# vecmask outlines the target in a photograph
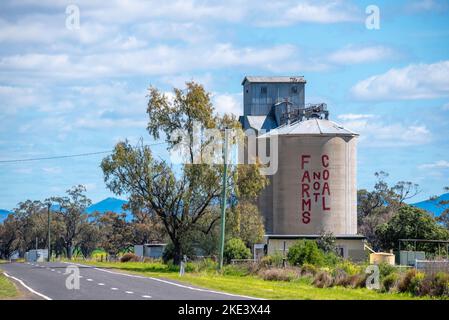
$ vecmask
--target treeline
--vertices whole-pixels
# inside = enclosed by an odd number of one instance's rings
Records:
[[[26,251],[37,248],[48,248],[48,215],[50,215],[50,235],[52,255],[56,257],[64,257],[71,258],[75,254],[82,257],[89,258],[96,249],[103,249],[109,256],[114,257],[121,253],[132,251],[134,245],[155,242],[171,243],[162,223],[155,214],[141,209],[131,208],[125,205],[124,210],[132,210],[132,219],[127,218],[125,213],[108,212],[102,213],[98,212],[86,213],[86,209],[92,202],[85,194],[85,186],[79,185],[68,189],[65,197],[54,197],[41,201],[28,200],[20,203],[6,219],[0,225],[0,258],[7,259],[16,251],[22,258]],[[227,222],[228,238],[237,237],[243,240],[248,247],[261,241],[264,233],[262,220],[256,206],[250,203],[243,202],[227,211],[228,218]],[[197,225],[197,229],[191,231],[185,241],[183,252],[189,256],[200,255],[216,256],[218,245],[218,220],[210,217],[213,221],[206,219]],[[164,254],[169,255],[174,253],[167,252]]]
[[[449,240],[449,209],[445,210],[440,216],[436,217],[433,214],[404,203],[419,194],[420,190],[419,185],[406,181],[400,181],[391,186],[387,183],[388,173],[382,171],[375,173],[376,181],[373,190],[369,191],[364,189],[358,190],[357,201],[358,227],[358,233],[366,236],[368,244],[372,246],[376,251],[381,251],[398,250],[399,239]],[[439,249],[438,244],[428,244],[417,244],[416,249],[437,254]],[[415,250],[415,243],[402,243],[402,249],[406,249]],[[446,253],[447,249],[445,245],[440,248]],[[448,203],[443,201],[439,205],[445,205]],[[449,188],[443,188],[447,191]]]

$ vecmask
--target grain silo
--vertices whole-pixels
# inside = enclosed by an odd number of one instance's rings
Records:
[[[280,97],[274,101],[271,108],[264,106],[264,110],[268,110],[266,114],[246,114],[240,119],[245,129],[251,128],[260,131],[267,129],[267,133],[260,135],[258,139],[267,139],[276,135],[278,146],[278,167],[276,173],[268,177],[271,183],[259,197],[258,204],[265,221],[267,251],[271,253],[278,251],[286,252],[288,246],[298,239],[318,239],[322,233],[332,233],[336,238],[340,253],[344,257],[360,260],[364,259],[364,237],[357,234],[356,148],[358,134],[328,119],[329,113],[325,104],[306,105],[302,100],[298,105],[288,97]],[[272,84],[267,78],[255,77],[245,77],[244,84],[246,92],[251,93],[251,79],[258,79],[257,88],[261,92],[272,91],[263,88]],[[279,83],[279,77],[275,77],[277,87],[297,86],[298,82],[286,77],[284,83]],[[253,106],[245,106],[245,111],[258,111]],[[260,104],[260,99],[253,97],[252,101]],[[288,90],[284,88],[283,92],[297,92],[297,90]],[[300,77],[302,85],[306,82]],[[300,92],[304,92],[303,85]],[[245,103],[250,103],[248,98]]]

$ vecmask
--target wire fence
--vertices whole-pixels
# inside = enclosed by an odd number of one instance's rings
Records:
[[[449,260],[416,260],[415,265],[416,269],[425,273],[434,275],[440,272],[443,272],[448,273],[449,271]]]

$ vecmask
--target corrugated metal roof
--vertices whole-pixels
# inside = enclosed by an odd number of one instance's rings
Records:
[[[329,120],[315,119],[308,119],[310,120],[300,121],[296,122],[289,125],[285,125],[277,128],[264,135],[261,136],[261,138],[265,136],[272,135],[325,135],[354,136],[358,136],[358,134],[350,130],[345,128],[338,124],[334,122]]]
[[[246,117],[251,128],[253,128],[259,131],[261,129],[269,130],[273,129],[277,127],[277,123],[276,122],[272,117],[268,116],[246,116]]]
[[[246,76],[242,82],[242,86],[247,81],[251,83],[306,83],[306,81],[303,76]]]

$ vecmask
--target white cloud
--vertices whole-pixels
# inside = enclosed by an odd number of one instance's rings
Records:
[[[335,1],[303,1],[299,2],[295,1],[286,1],[269,6],[266,8],[266,12],[271,14],[270,22],[264,21],[257,23],[262,25],[281,26],[290,25],[298,23],[316,23],[325,24],[360,21],[361,17],[361,12],[356,7],[349,4],[346,2],[337,0]]]
[[[403,147],[427,144],[427,143],[431,142],[432,135],[428,128],[424,125],[416,124],[407,124],[399,123],[389,124],[378,121],[374,121],[367,119],[360,119],[343,122],[342,125],[360,134],[360,144],[364,147]]]
[[[400,69],[391,69],[383,74],[373,76],[359,82],[351,88],[351,92],[357,98],[367,100],[423,99],[449,96],[449,60],[429,64],[413,64]]]
[[[380,46],[366,47],[357,48],[352,46],[347,47],[334,52],[329,55],[328,60],[333,63],[342,64],[354,64],[370,62],[382,60],[393,56],[393,50],[384,46]]]
[[[58,174],[62,173],[62,169],[59,167],[43,167],[42,169],[45,173],[50,174]]]
[[[446,0],[418,0],[407,4],[407,8],[409,11],[416,12],[435,11],[439,11],[447,9],[448,7]]]
[[[31,76],[75,79],[104,77],[109,76],[142,75],[169,75],[192,71],[218,69],[230,67],[257,67],[263,70],[278,71],[310,70],[319,67],[310,63],[299,63],[297,47],[290,45],[281,45],[265,47],[248,47],[238,48],[226,43],[222,43],[206,47],[181,47],[162,45],[144,49],[122,52],[109,52],[79,56],[63,54],[18,54],[0,58],[0,68],[10,73],[4,73],[4,77],[11,77],[11,73],[19,73],[22,78],[24,72]]]
[[[347,114],[342,114],[337,116],[337,118],[345,121],[350,120],[354,120],[367,119],[375,117],[375,115],[371,114],[354,114],[351,113]]]
[[[215,94],[212,98],[213,104],[216,110],[220,114],[225,114],[223,113],[232,114],[238,116],[243,113],[242,100],[242,94]]]
[[[421,169],[449,169],[449,161],[444,160],[440,160],[432,163],[423,164],[418,167]]]

